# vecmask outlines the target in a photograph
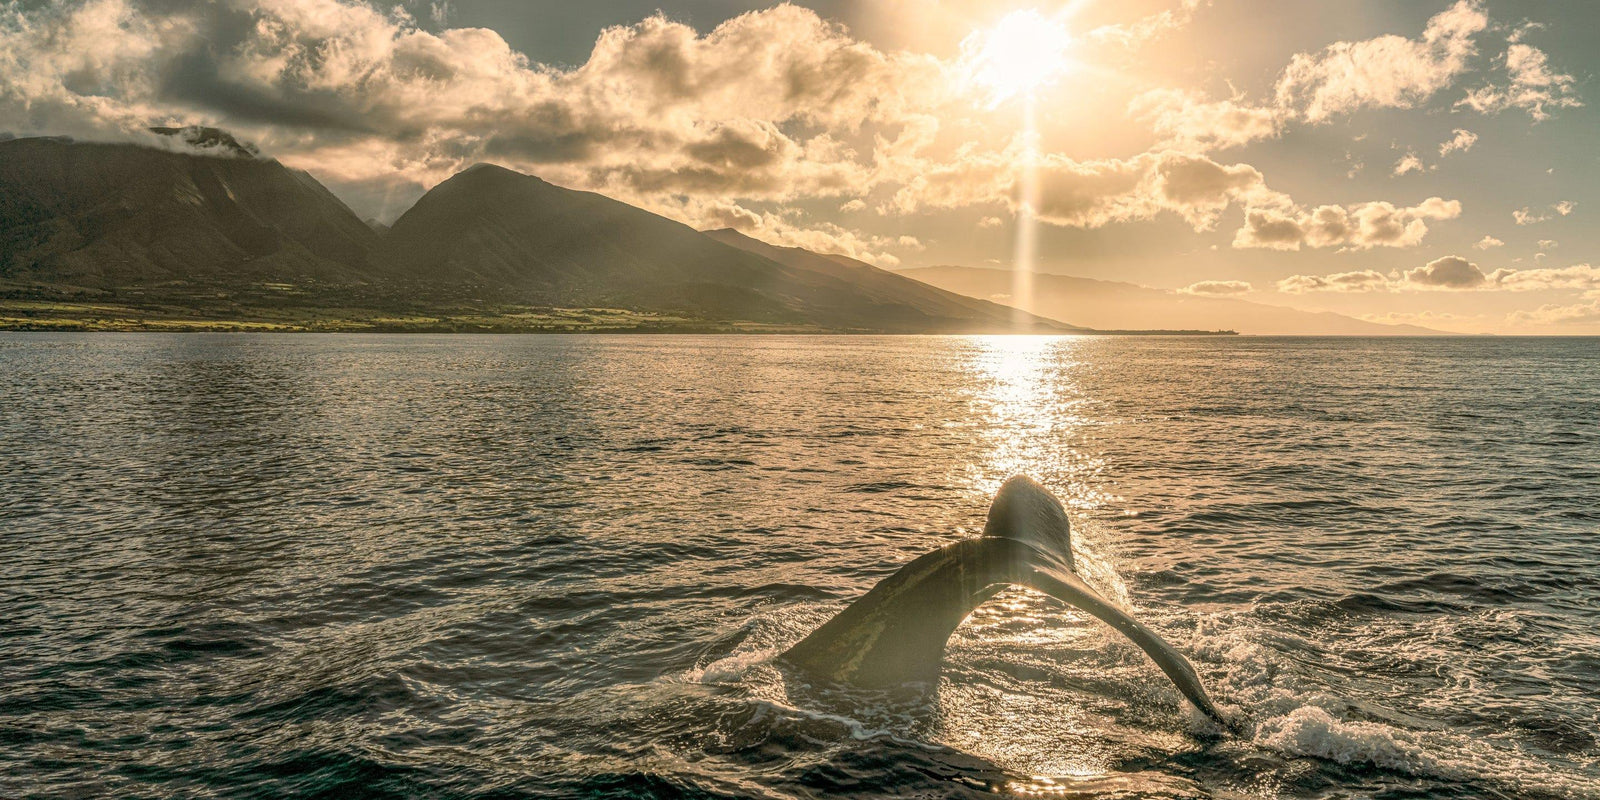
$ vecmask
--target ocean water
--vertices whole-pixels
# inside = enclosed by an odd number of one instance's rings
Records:
[[[0,797],[897,797],[1600,798],[1600,341],[1551,339],[1285,339],[1223,338],[82,335],[0,334]],[[1037,477],[1067,502],[1083,574],[1187,654],[1239,731],[1225,734],[1202,720],[1137,649],[1095,620],[1026,590],[1010,590],[975,613],[952,638],[939,684],[877,693],[819,684],[772,658],[913,556],[978,532],[992,491],[1016,472]]]

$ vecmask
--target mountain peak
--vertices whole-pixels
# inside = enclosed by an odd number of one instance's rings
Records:
[[[260,149],[254,144],[240,141],[229,132],[214,127],[191,125],[182,127],[150,127],[150,132],[164,136],[172,137],[189,145],[197,151],[209,155],[254,159],[260,156]]]
[[[314,178],[254,155],[230,135],[210,128],[157,131],[189,146],[159,147],[153,142],[70,142],[57,139],[23,139],[0,146],[0,205],[7,224],[0,227],[0,257],[10,281],[101,289],[182,284],[235,288],[263,281],[346,285],[371,280],[369,254],[378,237]]]
[[[466,167],[434,187],[449,192],[495,193],[508,191],[515,192],[540,191],[542,187],[554,188],[554,185],[534,175],[526,174],[498,164],[479,162]]]
[[[512,178],[530,180],[542,183],[545,182],[536,176],[530,175],[496,164],[485,162],[477,162],[467,167],[454,175],[451,179],[467,176],[482,179],[508,179]]]

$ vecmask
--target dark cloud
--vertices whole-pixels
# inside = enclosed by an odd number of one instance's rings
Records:
[[[1249,282],[1232,280],[1224,281],[1212,280],[1208,281],[1201,281],[1179,290],[1180,293],[1201,296],[1228,296],[1248,293],[1253,290],[1253,286]]]
[[[339,95],[329,92],[314,93],[297,91],[290,87],[269,88],[233,81],[223,76],[223,69],[207,49],[187,52],[172,61],[165,74],[159,97],[175,107],[190,107],[220,117],[224,124],[251,124],[352,133],[375,133],[382,129],[382,121],[352,113],[347,103]]]
[[[1476,265],[1459,256],[1446,256],[1430,262],[1423,266],[1403,273],[1405,282],[1412,285],[1425,288],[1458,289],[1469,289],[1484,286],[1487,282],[1487,277]]]
[[[1213,203],[1226,200],[1230,193],[1264,183],[1261,173],[1248,165],[1225,166],[1202,156],[1174,155],[1162,160],[1157,167],[1163,192],[1168,199],[1179,204]]]
[[[714,168],[744,170],[767,168],[781,161],[795,146],[772,126],[753,122],[719,125],[709,137],[686,144],[684,150],[687,155]]]
[[[1234,247],[1297,250],[1304,246],[1317,248],[1339,246],[1363,249],[1378,247],[1409,247],[1419,245],[1429,232],[1427,221],[1453,219],[1461,214],[1461,203],[1431,196],[1415,206],[1401,207],[1386,201],[1371,201],[1348,206],[1326,205],[1307,211],[1300,209],[1251,209],[1247,212],[1244,226],[1236,233]]]
[[[1334,292],[1357,293],[1389,290],[1390,283],[1387,277],[1373,269],[1320,276],[1314,275],[1294,275],[1277,282],[1277,287],[1280,292],[1295,294],[1311,292]]]
[[[1243,231],[1248,233],[1249,246],[1277,249],[1298,249],[1306,239],[1305,231],[1296,218],[1267,210],[1253,209],[1247,212]]]

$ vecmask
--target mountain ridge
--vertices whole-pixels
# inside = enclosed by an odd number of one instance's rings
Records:
[[[1008,306],[947,291],[892,271],[883,269],[843,255],[818,253],[802,248],[773,245],[730,228],[701,231],[706,236],[796,269],[803,269],[851,281],[872,295],[891,295],[910,299],[916,307],[931,316],[958,316],[964,312],[978,312],[1001,321],[1008,317],[1015,319],[1019,313],[1026,317],[1034,317]],[[1088,332],[1085,328],[1067,323],[1058,323],[1063,331]]]
[[[745,318],[757,322],[885,332],[962,332],[1011,328],[1011,309],[953,299],[953,295],[871,267],[854,274],[798,267],[731,244],[680,223],[600,194],[565,188],[500,166],[479,163],[438,184],[394,222],[380,244],[379,260],[408,280],[474,286],[503,300],[550,304],[620,306],[665,313],[686,313],[713,319]],[[1023,323],[1028,330],[1073,330],[1065,324],[1029,317]],[[951,297],[936,313],[928,313],[928,293]],[[898,291],[878,291],[884,281],[895,283]]]
[[[475,165],[436,186],[386,230],[361,219],[309,173],[286,167],[220,130],[190,127],[159,130],[194,152],[133,143],[101,143],[42,137],[0,140],[0,327],[122,329],[235,327],[338,330],[674,330],[914,333],[1012,331],[1014,311],[996,304],[973,301],[864,265],[854,272],[786,265],[612,198],[565,188],[496,165]],[[1076,330],[1056,321],[1023,316],[1024,330],[1046,332]]]
[[[193,155],[124,143],[80,143],[39,137],[0,141],[0,278],[97,287],[203,279],[227,282],[237,279],[358,282],[370,279],[367,255],[378,240],[371,230],[309,174],[268,159]]]

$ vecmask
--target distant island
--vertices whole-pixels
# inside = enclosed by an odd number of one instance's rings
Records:
[[[772,246],[731,230],[703,232],[599,194],[570,190],[495,165],[475,165],[434,187],[389,227],[364,221],[310,174],[286,167],[222,130],[192,127],[151,129],[173,141],[173,149],[39,137],[0,141],[0,330],[496,332],[923,333],[1232,334],[1231,330],[1094,330],[979,299],[845,257]]]
[[[1311,311],[1231,297],[1200,296],[1123,282],[1053,274],[1034,274],[1032,294],[1023,307],[1030,312],[1110,332],[1121,328],[1166,328],[1206,331],[1222,328],[1237,329],[1259,335],[1324,336],[1375,336],[1448,335],[1444,332],[1414,325],[1377,322],[1326,311]],[[1008,270],[959,266],[934,266],[903,269],[897,272],[934,286],[973,297],[1008,298],[1013,278]]]

